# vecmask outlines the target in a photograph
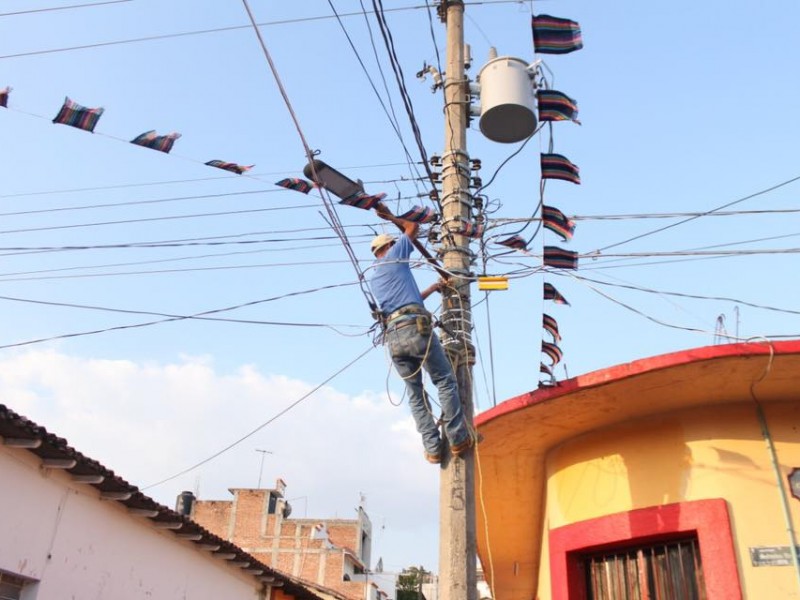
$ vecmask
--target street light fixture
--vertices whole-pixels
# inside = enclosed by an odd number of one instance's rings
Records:
[[[363,182],[359,179],[354,181],[320,160],[315,159],[306,165],[303,171],[304,175],[318,185],[326,189],[338,197],[343,200],[356,194],[364,192]]]

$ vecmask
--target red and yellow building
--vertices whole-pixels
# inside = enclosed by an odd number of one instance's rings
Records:
[[[796,551],[795,523],[800,527],[800,501],[792,495],[793,479],[800,492],[800,440],[800,341],[705,347],[636,361],[580,376],[511,399],[475,418],[483,440],[477,452],[476,486],[479,556],[496,600],[564,600],[632,598],[782,599],[800,597],[800,569]]]

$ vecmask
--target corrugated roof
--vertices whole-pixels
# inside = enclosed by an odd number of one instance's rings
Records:
[[[4,445],[23,449],[42,459],[43,466],[61,470],[69,474],[78,483],[93,487],[100,492],[100,497],[124,505],[133,515],[148,519],[154,527],[173,531],[177,539],[187,540],[195,544],[198,552],[207,552],[214,557],[244,571],[260,583],[280,586],[283,592],[301,600],[322,600],[322,598],[305,587],[300,581],[266,565],[234,544],[215,535],[187,517],[157,502],[98,462],[82,454],[69,445],[67,441],[49,432],[43,427],[0,404],[0,436]]]

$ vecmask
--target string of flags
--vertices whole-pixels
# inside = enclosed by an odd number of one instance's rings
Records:
[[[131,143],[149,148],[166,153],[169,153],[177,139],[181,137],[181,134],[174,132],[164,135],[158,135],[154,129],[143,133],[134,138]]]
[[[578,263],[578,252],[568,250],[555,246],[549,246],[545,245],[543,249],[543,262],[545,266],[549,266],[554,268],[567,269],[577,269]]]
[[[582,35],[581,29],[578,23],[569,19],[542,14],[532,17],[532,26],[535,49],[537,53],[546,54],[566,54],[583,48]]]
[[[242,174],[251,169],[256,165],[246,165],[248,166],[238,165],[239,164],[214,159],[203,164],[214,167],[228,171],[238,174]]]
[[[97,124],[105,109],[101,107],[97,108],[89,108],[81,105],[66,97],[62,106],[55,118],[53,119],[53,123],[63,124],[91,132],[93,132]]]
[[[554,179],[567,181],[576,184],[580,184],[580,171],[578,166],[574,164],[567,158],[561,154],[551,153],[542,153],[540,158],[541,176],[542,179]]]
[[[85,107],[67,96],[57,114],[51,121],[55,124],[62,124],[93,133],[101,117],[106,109],[102,107]],[[182,134],[176,132],[160,135],[153,129],[140,134],[131,140],[130,143],[165,153],[169,153]],[[251,169],[256,165],[241,165],[234,163],[215,159],[204,163],[205,165],[225,170],[240,175]],[[0,89],[0,107],[7,108],[12,87],[8,86]]]
[[[555,234],[564,242],[569,242],[575,233],[575,222],[564,214],[559,208],[544,203],[545,180],[559,180],[580,185],[580,168],[562,154],[550,152],[540,154],[542,206],[542,224],[544,228]],[[566,54],[583,48],[582,34],[579,24],[573,20],[543,14],[532,16],[532,31],[535,52],[541,54]],[[536,92],[540,122],[570,121],[579,124],[577,102],[565,93],[550,89],[541,89]],[[543,312],[541,328],[551,336],[552,341],[541,340],[541,351],[549,360],[549,364],[540,361],[540,372],[548,377],[551,382],[555,379],[553,369],[564,357],[558,344],[562,339],[556,318]],[[578,253],[554,245],[543,245],[543,265],[560,269],[578,269]],[[569,306],[569,302],[550,282],[543,282],[543,300]],[[524,249],[524,241],[513,237],[499,243],[519,250],[521,241]]]
[[[542,205],[542,222],[544,227],[560,236],[564,241],[568,241],[572,239],[576,225],[574,221],[565,216],[558,208],[552,206]]]
[[[365,192],[358,192],[339,201],[339,204],[347,205],[366,210],[370,210],[374,208],[386,197],[385,193],[370,195]]]
[[[517,250],[523,250],[527,249],[527,242],[519,235],[515,234],[506,239],[495,242],[501,245]]]
[[[553,90],[544,89],[537,92],[537,99],[540,121],[572,121],[579,124],[577,102],[565,94],[561,92]]]
[[[415,206],[397,217],[401,219],[422,224],[427,224],[435,222],[438,217],[434,210],[429,207]]]
[[[543,288],[543,299],[547,301],[552,301],[559,304],[570,306],[570,304],[564,296],[559,292],[555,286],[548,282],[545,282]]]
[[[570,53],[583,48],[581,29],[577,22],[548,15],[534,15],[531,23],[535,53],[557,55]],[[568,121],[580,124],[578,102],[562,91],[541,89],[536,92],[540,122],[555,122]],[[104,107],[86,107],[67,97],[52,122],[88,131],[93,133],[105,111]],[[543,195],[545,180],[552,179],[580,185],[580,169],[563,154],[541,153],[540,162]],[[541,361],[540,371],[553,379],[553,369],[564,357],[558,344],[562,339],[556,319],[545,312],[542,317],[542,328],[551,336],[552,341],[541,340],[541,352],[550,359],[550,364]],[[556,235],[564,242],[569,242],[575,233],[575,223],[556,207],[542,203],[542,224],[545,229]],[[151,129],[131,139],[130,143],[168,154],[182,135],[176,131],[162,135]],[[560,269],[578,269],[578,252],[546,244],[543,249],[543,266]],[[449,233],[476,238],[483,236],[485,228],[483,221],[461,221],[444,224],[443,228]],[[341,200],[340,204],[367,210],[375,208],[387,195],[382,193],[373,195],[360,191]],[[428,207],[415,206],[398,217],[423,224],[435,223],[439,218],[435,211]],[[214,159],[203,164],[242,176],[255,165],[245,165]],[[275,182],[278,186],[305,194],[309,193],[315,184],[300,178],[288,178]],[[552,284],[544,282],[543,299],[569,306],[568,302]],[[527,242],[520,235],[514,235],[496,243],[514,250],[527,251]],[[12,88],[8,86],[0,90],[0,107],[7,107]]]
[[[56,124],[61,124],[93,133],[105,111],[105,107],[90,107],[82,105],[67,96],[57,114],[51,121]],[[175,132],[159,135],[154,129],[142,133],[131,139],[129,143],[169,154],[182,134]],[[340,201],[340,204],[352,206],[370,211],[387,196],[383,193],[372,195],[362,192],[358,192]],[[423,224],[435,223],[439,218],[436,212],[428,207],[414,206],[399,217]],[[252,169],[256,165],[243,165],[214,158],[202,164],[240,175]],[[274,183],[279,186],[306,194],[315,186],[312,182],[299,178],[286,178]],[[470,237],[480,237],[483,233],[483,226],[475,223],[463,223],[457,232]],[[0,106],[7,109],[12,86],[0,87]]]
[[[276,185],[292,190],[297,191],[303,194],[308,194],[313,187],[312,183],[301,178],[284,178],[277,182]]]

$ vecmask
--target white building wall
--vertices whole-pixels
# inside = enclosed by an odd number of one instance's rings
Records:
[[[164,598],[186,600],[219,599],[259,599],[260,586],[255,579],[196,548],[192,543],[175,538],[173,533],[155,529],[147,519],[133,516],[124,507],[112,501],[100,500],[98,492],[92,487],[73,483],[67,474],[56,470],[41,469],[39,458],[26,451],[0,446],[0,570],[40,581],[22,597],[38,600],[60,600],[72,598],[128,600]]]

